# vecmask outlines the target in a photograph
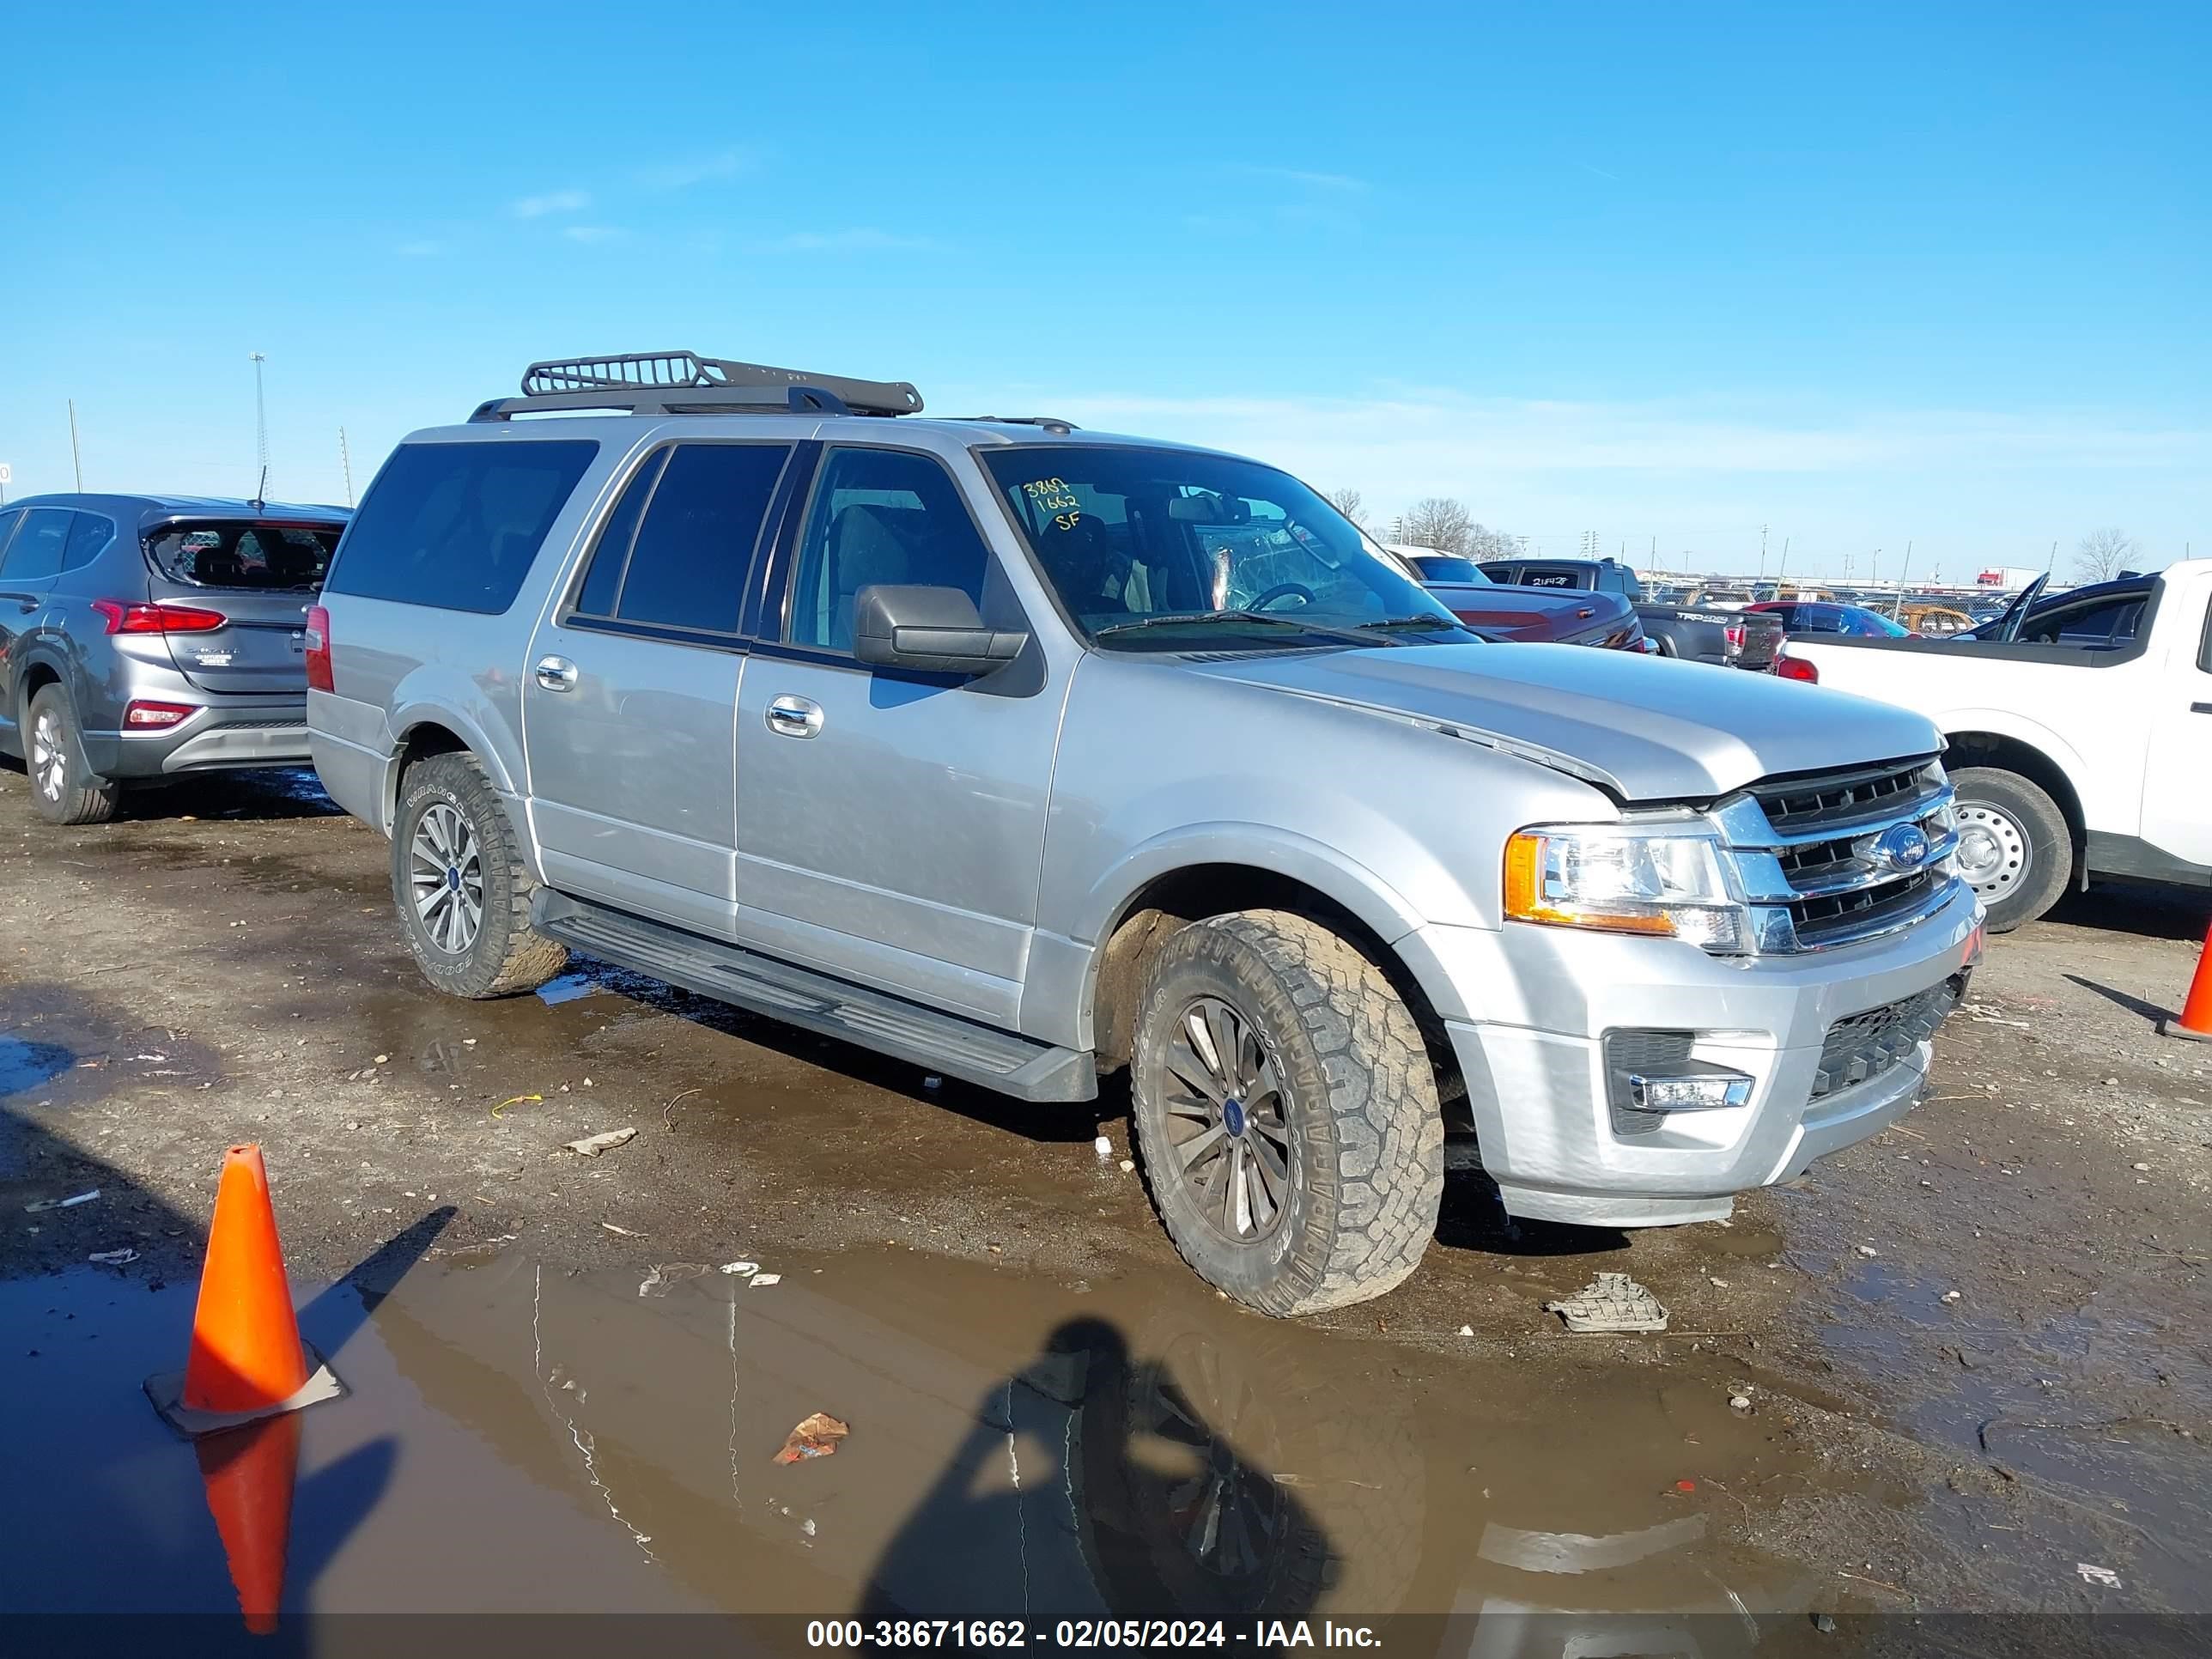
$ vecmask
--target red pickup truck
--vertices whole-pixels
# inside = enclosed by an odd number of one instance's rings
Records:
[[[1464,623],[1494,639],[1518,642],[1558,642],[1646,652],[1654,650],[1631,603],[1619,593],[1504,586],[1494,582],[1472,562],[1461,556],[1390,547],[1387,550]]]

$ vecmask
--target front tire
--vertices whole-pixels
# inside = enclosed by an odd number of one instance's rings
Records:
[[[511,823],[479,762],[465,752],[434,756],[411,767],[404,775],[392,843],[392,881],[406,939],[425,978],[447,994],[477,1000],[534,990],[561,972],[568,958],[566,946],[536,934],[529,926],[530,902],[536,885],[514,838]]]
[[[93,772],[85,754],[75,709],[65,690],[58,684],[42,687],[29,701],[24,720],[26,765],[33,810],[49,823],[67,825],[100,823],[112,819],[121,794],[118,784]]]
[[[1435,1074],[1413,1016],[1376,965],[1328,928],[1289,912],[1250,911],[1220,916],[1182,929],[1154,957],[1139,1003],[1132,1091],[1135,1138],[1154,1205],[1179,1252],[1200,1277],[1236,1299],[1268,1315],[1295,1316],[1351,1304],[1384,1294],[1413,1273],[1434,1230],[1443,1189],[1443,1121]]]
[[[1950,775],[1956,794],[1960,842],[1956,866],[1987,906],[1986,927],[1991,933],[2006,933],[2044,915],[2063,895],[2074,873],[2073,838],[2065,817],[2049,793],[2026,777],[1999,767],[1969,767]]]

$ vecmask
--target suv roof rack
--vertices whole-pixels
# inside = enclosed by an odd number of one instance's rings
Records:
[[[1063,434],[1079,429],[1074,423],[1058,417],[1045,416],[1020,416],[980,415],[973,416],[951,417],[963,421],[981,423],[1032,425],[1056,434]]]
[[[804,414],[893,416],[919,412],[922,397],[910,383],[872,381],[713,358],[680,350],[535,362],[521,378],[522,396],[487,400],[469,416],[472,422],[507,421],[518,413],[603,409],[651,415],[726,412],[793,412]]]

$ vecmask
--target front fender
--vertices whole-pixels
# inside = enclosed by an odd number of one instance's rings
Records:
[[[2031,717],[2012,710],[1968,707],[1936,711],[1932,717],[1947,740],[1964,732],[1984,732],[2014,739],[2041,752],[2064,775],[2079,799],[2088,799],[2085,781],[2089,769],[2077,748],[2052,728]]]

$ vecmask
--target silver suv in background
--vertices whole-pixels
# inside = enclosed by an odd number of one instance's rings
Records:
[[[0,511],[0,751],[26,763],[33,809],[55,823],[91,823],[112,817],[123,787],[210,769],[298,765],[308,760],[303,635],[307,614],[349,514],[337,508],[186,497],[76,494],[34,496]]]
[[[1297,1314],[1379,1295],[1413,1271],[1437,1219],[1446,1127],[1469,1129],[1510,1213],[1622,1226],[1700,1220],[1896,1119],[1923,1094],[1934,1030],[1960,998],[1980,946],[1979,906],[1953,872],[1954,814],[1934,727],[1906,712],[1735,672],[1565,647],[1481,642],[1304,483],[1253,460],[1029,418],[921,419],[915,390],[669,354],[541,364],[467,422],[410,436],[380,471],[340,550],[309,631],[311,743],[331,795],[392,838],[392,884],[409,945],[434,985],[472,998],[526,990],[558,971],[569,948],[1032,1102],[1081,1101],[1126,1069],[1144,1178],[1168,1232],[1200,1274],[1253,1308]]]

